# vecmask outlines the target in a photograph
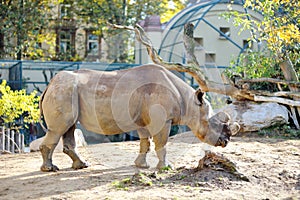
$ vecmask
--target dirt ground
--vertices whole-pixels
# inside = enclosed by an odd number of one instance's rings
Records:
[[[300,140],[291,140],[250,137],[234,137],[229,145],[225,148],[211,148],[201,143],[190,133],[184,133],[171,137],[167,146],[169,161],[173,164],[174,170],[159,172],[155,169],[157,161],[153,147],[148,157],[149,169],[139,170],[133,164],[139,148],[139,142],[105,143],[79,148],[80,154],[92,165],[85,169],[76,171],[71,169],[71,160],[64,153],[55,153],[53,161],[61,170],[54,173],[44,173],[39,170],[42,160],[39,152],[20,154],[10,154],[0,155],[0,199],[50,199],[54,200],[77,199],[188,199],[300,199]],[[204,153],[202,149],[208,149],[223,155],[236,165],[239,175],[232,173],[221,168],[214,169],[206,168],[202,170],[197,170],[198,162]]]

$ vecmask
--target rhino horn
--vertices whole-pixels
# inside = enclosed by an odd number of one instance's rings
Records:
[[[232,123],[230,123],[229,126],[230,134],[233,135],[237,134],[238,133],[240,129],[240,125],[236,122]]]
[[[223,112],[219,112],[213,116],[209,119],[210,121],[216,124],[222,123],[226,123],[230,121],[231,118],[230,117],[227,113]]]

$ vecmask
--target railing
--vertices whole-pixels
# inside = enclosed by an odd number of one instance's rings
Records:
[[[8,128],[2,127],[0,127],[0,154],[3,153],[20,153],[24,152],[24,134],[22,134],[18,131],[12,130]]]
[[[62,70],[77,70],[82,68],[89,69],[104,71],[110,71],[130,68],[138,65],[137,64],[119,63],[113,63],[91,62],[74,62],[52,61],[35,61],[5,60],[0,60],[0,83],[2,79],[6,79],[9,85],[13,90],[18,89],[27,88],[29,93],[33,88],[37,89],[37,87],[43,90],[45,86],[49,83],[50,79],[57,73]]]

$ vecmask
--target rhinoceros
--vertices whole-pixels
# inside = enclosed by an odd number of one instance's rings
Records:
[[[41,171],[57,171],[58,167],[52,163],[52,154],[60,138],[63,137],[63,150],[73,161],[72,168],[77,169],[88,167],[87,163],[80,158],[76,151],[74,136],[75,125],[78,121],[86,130],[101,134],[110,135],[137,130],[140,140],[140,148],[138,156],[134,162],[136,166],[144,168],[149,167],[146,161],[146,155],[149,150],[151,138],[153,140],[158,161],[157,168],[162,168],[169,165],[166,156],[166,145],[169,135],[171,125],[187,125],[191,130],[201,141],[214,146],[226,146],[231,136],[239,131],[239,126],[236,122],[232,122],[228,114],[223,112],[218,113],[212,116],[212,110],[208,101],[204,98],[204,94],[200,89],[196,91],[172,72],[158,65],[150,64],[129,69],[106,72],[82,69],[75,71],[62,71],[55,75],[41,96],[40,101],[40,113],[47,127],[47,132],[44,140],[40,146],[43,162]]]

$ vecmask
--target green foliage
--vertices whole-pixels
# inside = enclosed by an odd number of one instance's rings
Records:
[[[258,133],[256,134],[266,137],[284,138],[299,139],[300,137],[300,130],[298,130],[288,125],[276,126],[277,125],[271,127],[258,131]]]
[[[135,174],[130,178],[125,178],[122,180],[121,181],[117,180],[112,182],[112,186],[119,190],[123,190],[127,191],[129,190],[129,186],[134,186],[132,185],[139,186],[152,186],[153,184],[152,180],[145,174],[141,172]]]
[[[14,121],[21,118],[22,117],[24,123],[37,122],[39,118],[39,111],[38,106],[39,98],[40,97],[36,96],[36,92],[32,92],[31,94],[26,94],[26,90],[12,91],[9,86],[6,85],[6,81],[4,79],[0,86],[0,116],[2,119],[4,123],[14,123]]]
[[[172,171],[172,167],[169,165],[167,166],[165,166],[159,170],[161,173],[165,172]]]
[[[300,72],[300,27],[299,8],[300,4],[298,0],[266,0],[262,1],[250,0],[244,0],[244,8],[260,12],[262,15],[262,21],[259,21],[252,19],[249,13],[241,13],[236,11],[232,11],[231,6],[229,6],[229,11],[221,15],[228,20],[232,19],[233,24],[240,27],[241,31],[246,30],[250,30],[251,36],[249,39],[249,44],[266,44],[268,54],[259,52],[252,52],[251,50],[240,55],[238,63],[231,63],[231,70],[227,71],[227,75],[231,77],[236,74],[241,75],[241,78],[259,78],[263,77],[287,79],[291,77],[294,81],[298,81],[298,77]],[[251,89],[265,89],[269,90],[270,84],[264,83],[260,83],[258,84],[253,84]]]
[[[78,27],[83,27],[88,28],[105,40],[108,52],[108,57],[104,59],[110,62],[134,62],[134,34],[125,31],[117,30],[109,30],[107,27],[107,22],[122,25],[133,25],[144,19],[150,15],[161,15],[163,22],[167,21],[176,13],[184,7],[184,3],[180,0],[175,0],[171,1],[167,0],[160,1],[138,0],[123,1],[119,0],[63,0],[55,1],[43,0],[39,1],[31,0],[3,0],[0,5],[0,59],[4,59],[11,58],[20,60],[24,58],[28,59],[78,61],[82,59],[76,54],[75,49],[56,55],[56,32],[53,30],[69,23]],[[62,4],[68,4],[73,9],[68,9],[67,16],[59,17],[57,12]]]
[[[128,191],[129,187],[128,189],[128,186],[131,182],[131,178],[126,178],[122,180],[121,181],[117,180],[113,182],[112,181],[112,186],[119,190],[123,190]]]
[[[225,70],[225,74],[232,80],[234,76],[238,76],[243,79],[253,79],[266,77],[271,78],[283,79],[283,75],[279,66],[275,59],[270,55],[263,52],[254,52],[251,51],[240,54],[237,64],[235,59],[231,61],[229,68]],[[262,82],[260,83],[252,83],[250,89],[255,89],[255,90],[259,89],[277,91],[276,85],[270,83]],[[235,82],[235,80],[232,81]]]
[[[275,57],[278,61],[286,60],[287,58],[291,59],[294,65],[300,61],[299,59],[300,27],[300,20],[299,16],[300,12],[299,10],[300,2],[299,0],[266,0],[262,1],[250,0],[245,0],[244,5],[245,8],[260,12],[262,14],[263,20],[262,21],[258,21],[251,19],[250,13],[241,13],[236,11],[232,11],[222,14],[227,19],[233,18],[233,23],[237,26],[241,27],[241,30],[245,30],[247,29],[251,30],[252,36],[251,40],[255,42],[266,42],[269,50],[274,53]],[[229,5],[229,11],[231,8]]]
[[[51,35],[44,32],[45,29],[48,28],[50,15],[49,12],[51,8],[51,1],[47,0],[40,1],[30,0],[5,0],[1,1],[0,8],[0,14],[1,18],[0,23],[0,35],[4,35],[8,42],[5,47],[0,50],[0,58],[6,58],[6,56],[12,57],[19,60],[23,57],[28,57],[37,58],[41,56],[44,52],[40,46],[40,42],[53,42]]]
[[[244,53],[239,56],[239,62],[237,66],[236,64],[235,71],[238,73],[243,74],[244,79],[245,78],[250,78],[273,77],[278,77],[280,76],[280,72],[278,72],[280,69],[272,57],[266,55],[265,53],[261,52],[246,52],[248,53]]]
[[[230,68],[226,70],[227,76],[228,74],[230,78],[232,75],[239,74],[244,78],[250,79],[253,78],[270,77],[274,78],[278,78],[282,76],[280,69],[276,61],[270,56],[263,52],[249,52],[243,53],[239,55],[238,62],[237,64],[235,59],[231,61],[230,66]]]
[[[183,3],[178,0],[171,1],[175,4],[171,10],[168,7],[170,1],[165,0],[161,1],[137,0],[126,1],[114,0],[99,0],[95,1],[85,0],[77,0],[77,10],[74,10],[79,17],[79,20],[89,25],[95,31],[93,32],[105,40],[105,42],[108,47],[108,55],[106,59],[111,62],[134,62],[134,34],[121,30],[112,30],[107,28],[107,23],[122,25],[134,25],[148,16],[153,15],[163,15],[163,20],[165,21],[175,14],[178,9],[183,7]]]

